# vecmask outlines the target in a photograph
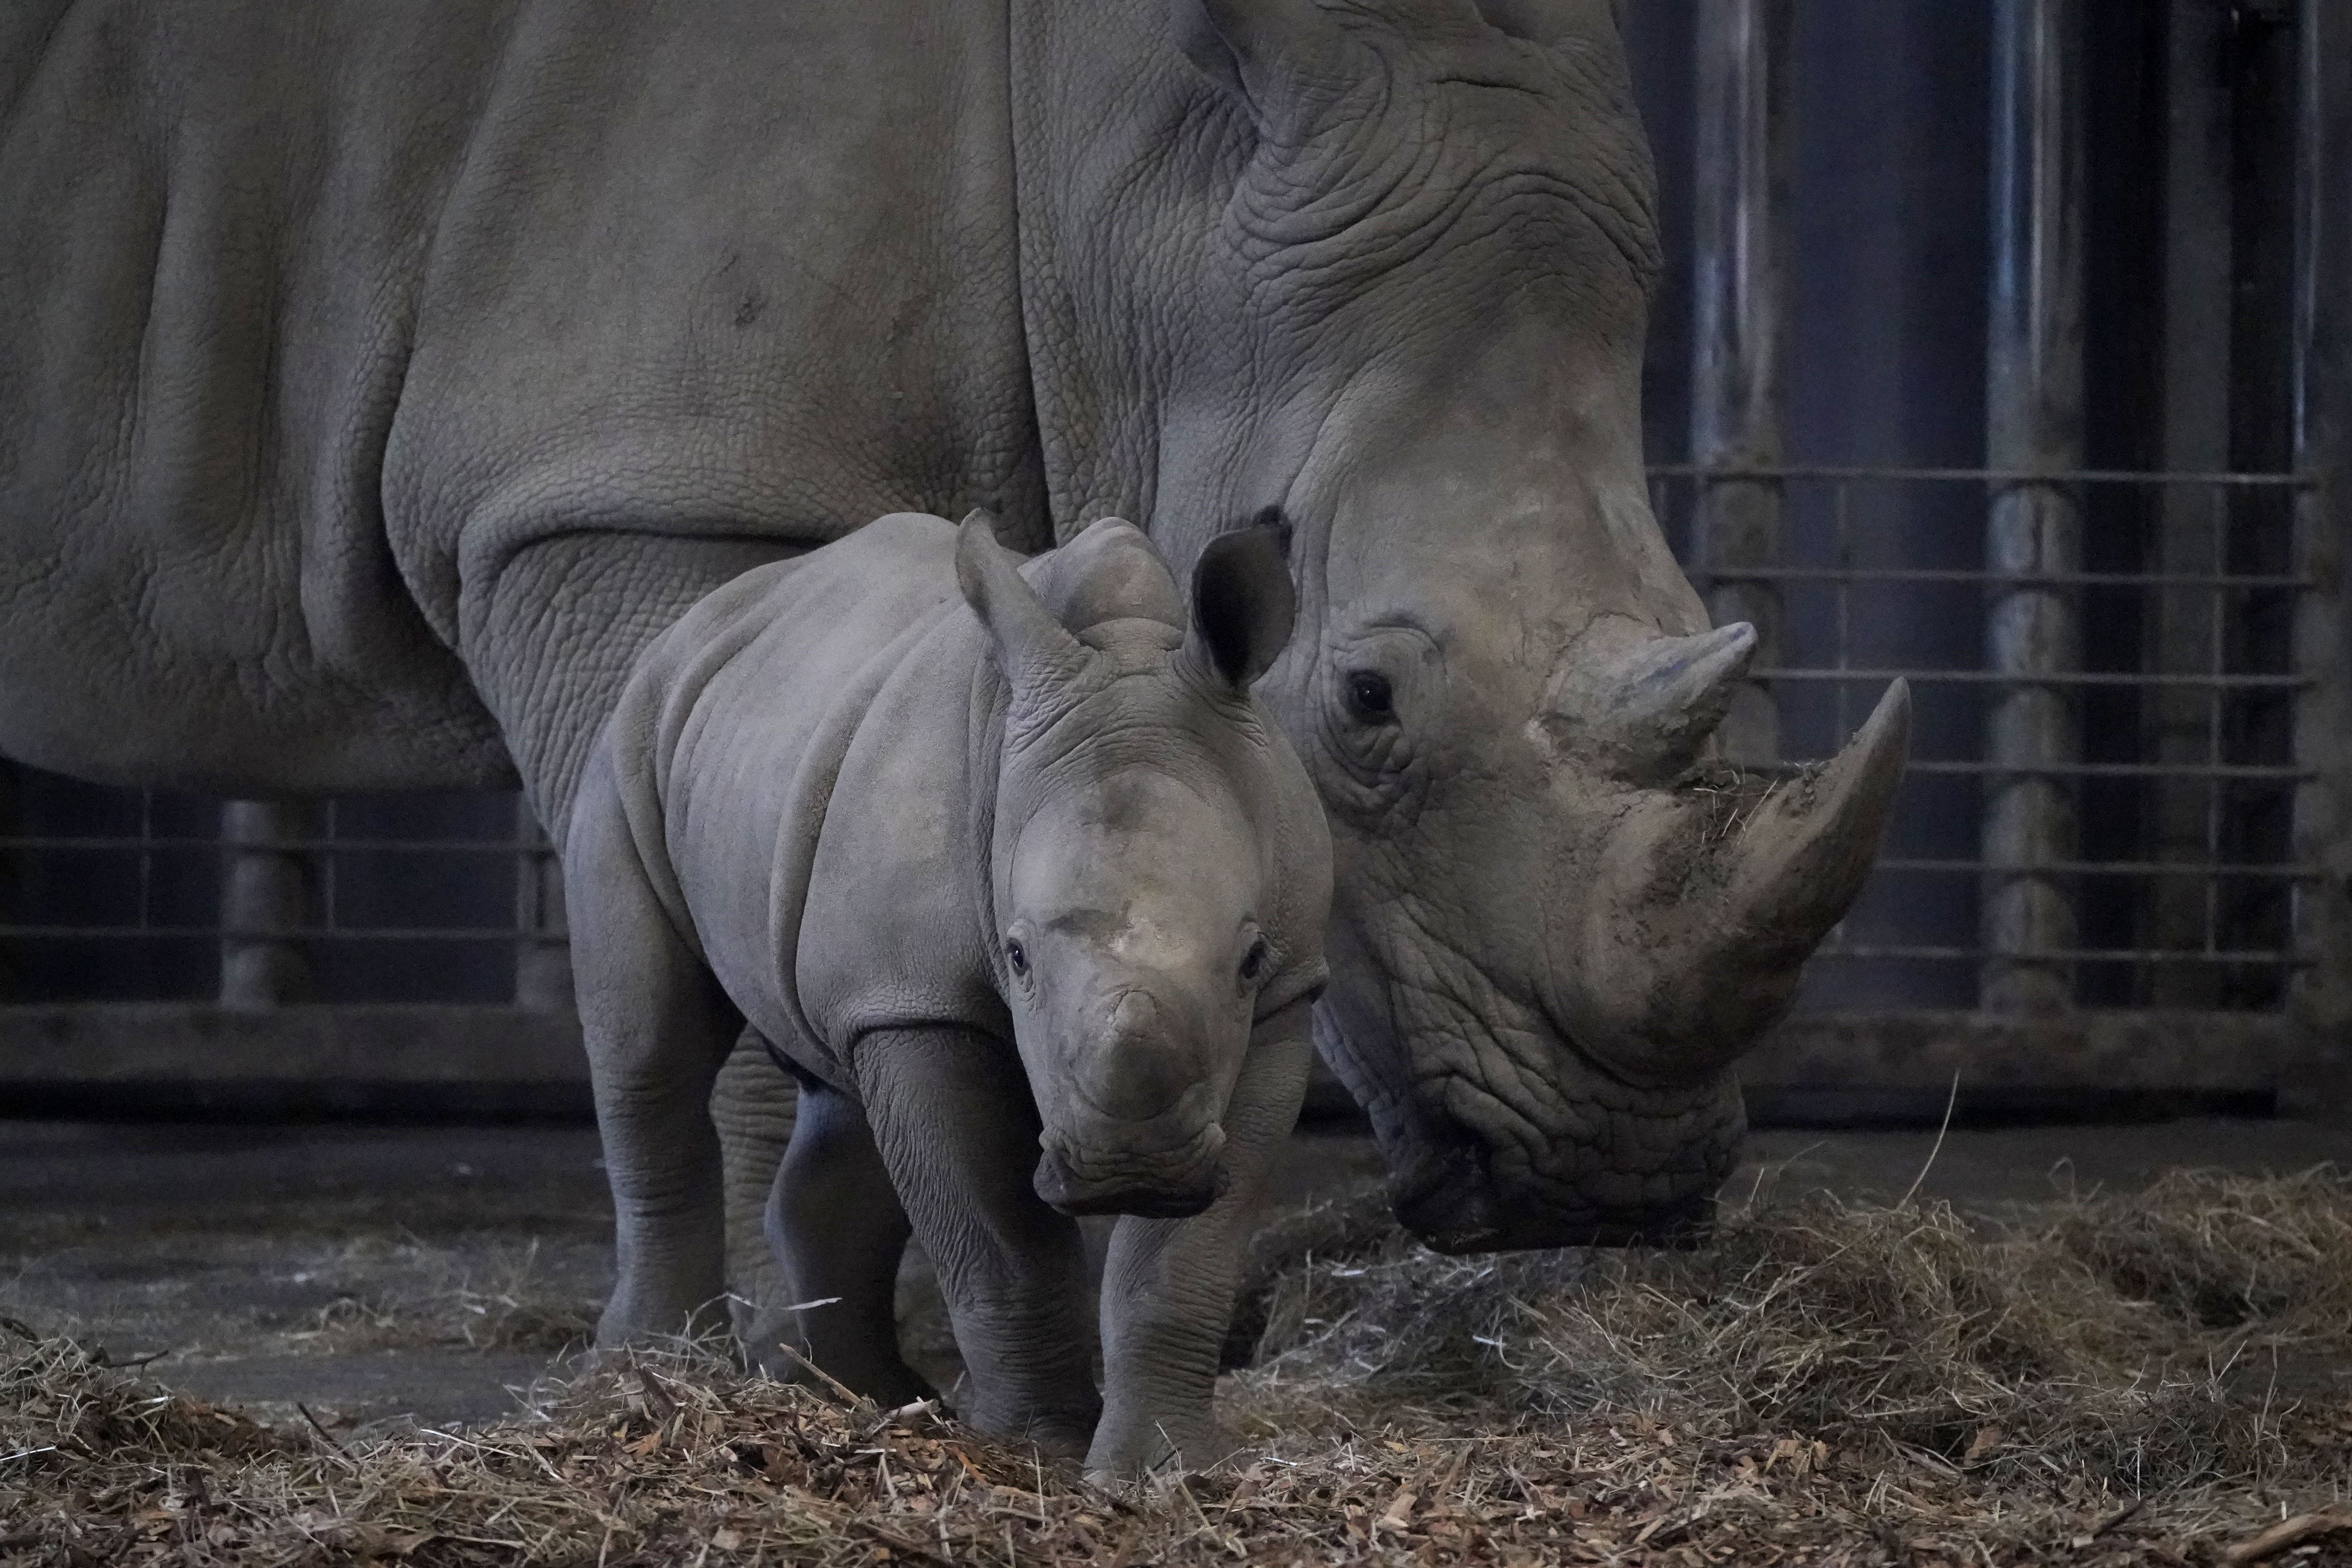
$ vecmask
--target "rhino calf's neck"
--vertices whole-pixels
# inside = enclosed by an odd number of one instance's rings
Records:
[[[1214,1442],[1207,1399],[1247,1220],[1302,1088],[1330,879],[1328,835],[1311,781],[1248,691],[1290,632],[1291,584],[1270,531],[1235,533],[1196,570],[1190,629],[1174,580],[1135,529],[1108,520],[1023,572],[992,542],[987,522],[899,515],[801,559],[753,570],[703,599],[639,660],[590,765],[566,847],[585,1025],[620,1228],[620,1277],[599,1342],[677,1331],[719,1296],[709,1087],[741,1019],[755,1026],[803,1082],[803,1109],[771,1205],[770,1233],[799,1300],[807,1352],[832,1374],[883,1399],[922,1392],[896,1350],[888,1285],[910,1228],[938,1265],[973,1384],[967,1418],[1124,1469]],[[1098,1432],[1075,1214],[1123,1214],[1102,1300],[1108,1413]]]

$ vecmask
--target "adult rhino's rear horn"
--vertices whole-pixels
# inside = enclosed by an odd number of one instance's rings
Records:
[[[1555,706],[1580,730],[1580,742],[1600,771],[1636,784],[1660,784],[1676,777],[1693,763],[1721,721],[1753,655],[1758,637],[1748,623],[1736,623],[1688,637],[1657,637],[1643,640],[1596,664],[1576,663],[1555,697]]]

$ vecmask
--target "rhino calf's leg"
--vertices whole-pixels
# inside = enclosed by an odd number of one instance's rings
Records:
[[[798,1118],[767,1207],[766,1234],[796,1302],[814,1303],[798,1310],[796,1331],[809,1358],[826,1373],[887,1408],[929,1396],[934,1391],[900,1356],[895,1321],[896,1280],[910,1227],[862,1109],[839,1091],[819,1083],[803,1083]],[[755,1355],[777,1356],[773,1346],[752,1346]]]
[[[978,1429],[1074,1457],[1086,1452],[1101,1406],[1091,1376],[1092,1348],[1083,1243],[1076,1222],[1047,1205],[1033,1190],[1041,1125],[1025,1075],[1009,1046],[962,1028],[879,1030],[858,1040],[852,1065],[880,1158],[936,1270],[967,1368],[969,1385],[950,1392],[961,1417]]]
[[[723,1327],[725,1235],[719,1148],[709,1109],[712,1085],[743,1020],[698,957],[685,946],[648,884],[615,794],[600,762],[584,783],[565,847],[565,867],[579,1006],[616,1222],[616,1285],[597,1325],[598,1346]]]
[[[1103,1481],[1127,1480],[1165,1467],[1197,1468],[1222,1459],[1234,1445],[1218,1429],[1213,1412],[1214,1387],[1248,1241],[1263,1206],[1272,1169],[1295,1125],[1311,1065],[1310,1003],[1301,1000],[1258,1025],[1224,1120],[1226,1184],[1217,1200],[1202,1214],[1183,1220],[1121,1216],[1113,1233],[1101,1294],[1105,1408],[1086,1461],[1089,1474]]]
[[[751,1363],[777,1376],[782,1372],[766,1358],[782,1358],[776,1342],[795,1331],[795,1320],[787,1309],[796,1299],[766,1236],[765,1215],[778,1172],[793,1131],[798,1098],[797,1083],[774,1059],[764,1038],[754,1029],[744,1030],[714,1085],[710,1112],[719,1138],[724,1175],[729,1301],[736,1334]]]

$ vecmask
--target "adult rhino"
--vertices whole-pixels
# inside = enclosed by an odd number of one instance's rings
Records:
[[[543,821],[566,823],[583,760],[638,651],[716,584],[889,512],[995,510],[1033,547],[1110,513],[1142,519],[1180,574],[1218,531],[1276,512],[1294,531],[1301,636],[1259,689],[1316,775],[1337,838],[1337,898],[1318,1045],[1374,1119],[1404,1223],[1446,1250],[1623,1240],[1689,1220],[1727,1168],[1742,1122],[1731,1061],[1789,1004],[1801,961],[1863,879],[1901,763],[1908,701],[1898,687],[1825,773],[1734,813],[1684,783],[1753,646],[1744,626],[1710,631],[1647,506],[1636,415],[1639,358],[1657,252],[1651,173],[1608,0],[16,0],[0,19],[0,752],[92,779],[251,792],[496,785],[520,775]],[[700,1183],[624,1197],[646,1217],[712,1235]]]

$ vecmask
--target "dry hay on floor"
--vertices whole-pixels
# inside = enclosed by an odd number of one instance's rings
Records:
[[[1137,1497],[1103,1493],[1017,1449],[980,1440],[923,1410],[890,1414],[738,1375],[692,1352],[643,1355],[557,1392],[534,1415],[469,1434],[411,1433],[343,1449],[321,1431],[273,1429],[153,1390],[61,1341],[0,1330],[0,1563],[737,1563],[1270,1562],[1783,1563],[2352,1562],[2352,1515],[2337,1516],[2352,1413],[2328,1374],[2352,1359],[2352,1186],[2321,1172],[2283,1182],[2181,1175],[2138,1197],[2084,1200],[1976,1226],[1940,1206],[1768,1205],[1729,1216],[1712,1246],[1697,1251],[1438,1259],[1345,1213],[1287,1226],[1255,1320],[1265,1325],[1258,1363],[1228,1380],[1227,1415],[1270,1447],[1238,1470],[1164,1479]]]

